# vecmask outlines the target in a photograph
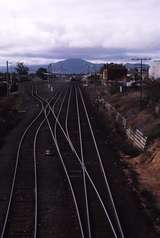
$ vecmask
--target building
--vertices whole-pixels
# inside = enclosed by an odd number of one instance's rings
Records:
[[[102,77],[104,81],[107,81],[108,79],[108,71],[106,67],[103,71],[103,73]]]
[[[101,81],[103,85],[106,85],[108,78],[108,69],[107,64],[105,64],[102,69],[100,75]]]
[[[143,80],[146,79],[150,78],[149,77],[149,70],[150,66],[146,64],[132,64],[128,63],[124,66],[127,68],[128,74],[127,72],[127,77],[133,80],[139,80],[141,77],[141,69],[142,71],[142,76]]]
[[[156,60],[158,61],[153,61],[153,62],[150,68],[149,75],[150,77],[155,79],[160,78],[160,61]]]

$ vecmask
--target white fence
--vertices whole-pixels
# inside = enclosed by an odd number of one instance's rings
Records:
[[[138,129],[134,130],[129,127],[128,126],[127,120],[110,104],[106,102],[105,101],[103,98],[100,98],[96,100],[100,103],[106,110],[107,108],[108,114],[109,114],[114,117],[115,121],[121,124],[124,129],[127,136],[130,141],[137,147],[142,150],[144,150],[146,146],[148,137],[147,137]]]
[[[126,128],[126,133],[128,137],[135,145],[136,146],[141,149],[144,150],[147,142],[147,137],[143,135],[143,133],[138,129],[137,128],[134,132],[132,129],[128,128],[127,130]]]

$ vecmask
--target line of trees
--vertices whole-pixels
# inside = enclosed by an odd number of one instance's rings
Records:
[[[46,68],[40,67],[36,72],[36,74],[39,78],[44,79],[48,78],[47,77],[47,73],[48,73]]]
[[[27,80],[29,75],[29,69],[23,62],[19,62],[19,64],[18,62],[15,68],[15,71],[13,72],[7,72],[9,73],[5,72],[5,73],[0,72],[0,79],[2,80],[6,79],[7,80],[12,78],[13,80],[11,81],[15,81],[19,80],[20,81]],[[47,79],[47,74],[48,72],[46,68],[40,67],[36,72],[35,74],[40,78],[43,79]]]
[[[104,64],[100,71],[102,73],[105,69],[107,70],[108,80],[120,80],[126,77],[127,73],[127,69],[123,64],[119,64],[111,63],[109,64]]]

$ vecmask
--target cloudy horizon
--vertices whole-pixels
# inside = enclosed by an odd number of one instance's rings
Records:
[[[135,0],[130,2],[126,0],[81,0],[80,2],[75,0],[48,0],[44,1],[38,0],[0,0],[0,6],[1,12],[0,19],[1,23],[0,28],[1,35],[0,40],[0,65],[7,59],[11,61],[23,61],[29,64],[36,64],[54,62],[67,58],[83,58],[93,61],[95,60],[104,61],[111,58],[115,59],[120,58],[125,59],[134,56],[144,56],[148,57],[159,58],[160,54],[160,46],[159,42],[160,34],[160,27],[158,21],[160,6],[160,1],[156,0]]]

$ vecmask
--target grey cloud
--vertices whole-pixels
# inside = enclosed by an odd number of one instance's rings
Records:
[[[45,2],[41,0],[16,0],[12,1],[8,0],[1,0],[0,3],[1,14],[0,19],[1,23],[0,28],[1,35],[0,40],[0,57],[25,57],[29,60],[38,58],[50,59],[54,58],[59,59],[71,57],[86,58],[90,59],[95,58],[105,59],[107,57],[126,57],[133,54],[158,54],[160,50],[160,43],[159,45],[160,33],[159,18],[160,4],[160,0],[136,0],[132,1],[124,0],[83,0],[79,1],[75,0],[46,0]]]
[[[61,47],[61,48],[48,49],[43,51],[38,52],[34,52],[22,53],[24,52],[18,53],[15,52],[6,54],[5,55],[10,57],[13,56],[20,57],[37,58],[37,57],[44,58],[54,58],[58,59],[74,57],[79,58],[96,58],[98,55],[98,58],[102,58],[108,55],[108,56],[112,56],[125,55],[126,52],[125,49],[116,49],[97,47],[91,48],[93,47],[85,48],[68,48],[70,47],[65,48]]]
[[[66,47],[63,47],[59,48],[51,48],[44,50],[37,51],[31,52],[17,52],[1,54],[2,55],[8,57],[18,57],[37,58],[54,59],[73,58],[79,58],[94,59],[98,58],[99,59],[104,59],[108,57],[111,57],[116,58],[121,57],[121,58],[136,54],[142,54],[140,55],[146,54],[150,55],[160,51],[160,48],[152,49],[151,50],[141,49],[141,51],[138,49],[126,49],[128,50],[121,48],[109,48],[95,47],[73,48]]]

